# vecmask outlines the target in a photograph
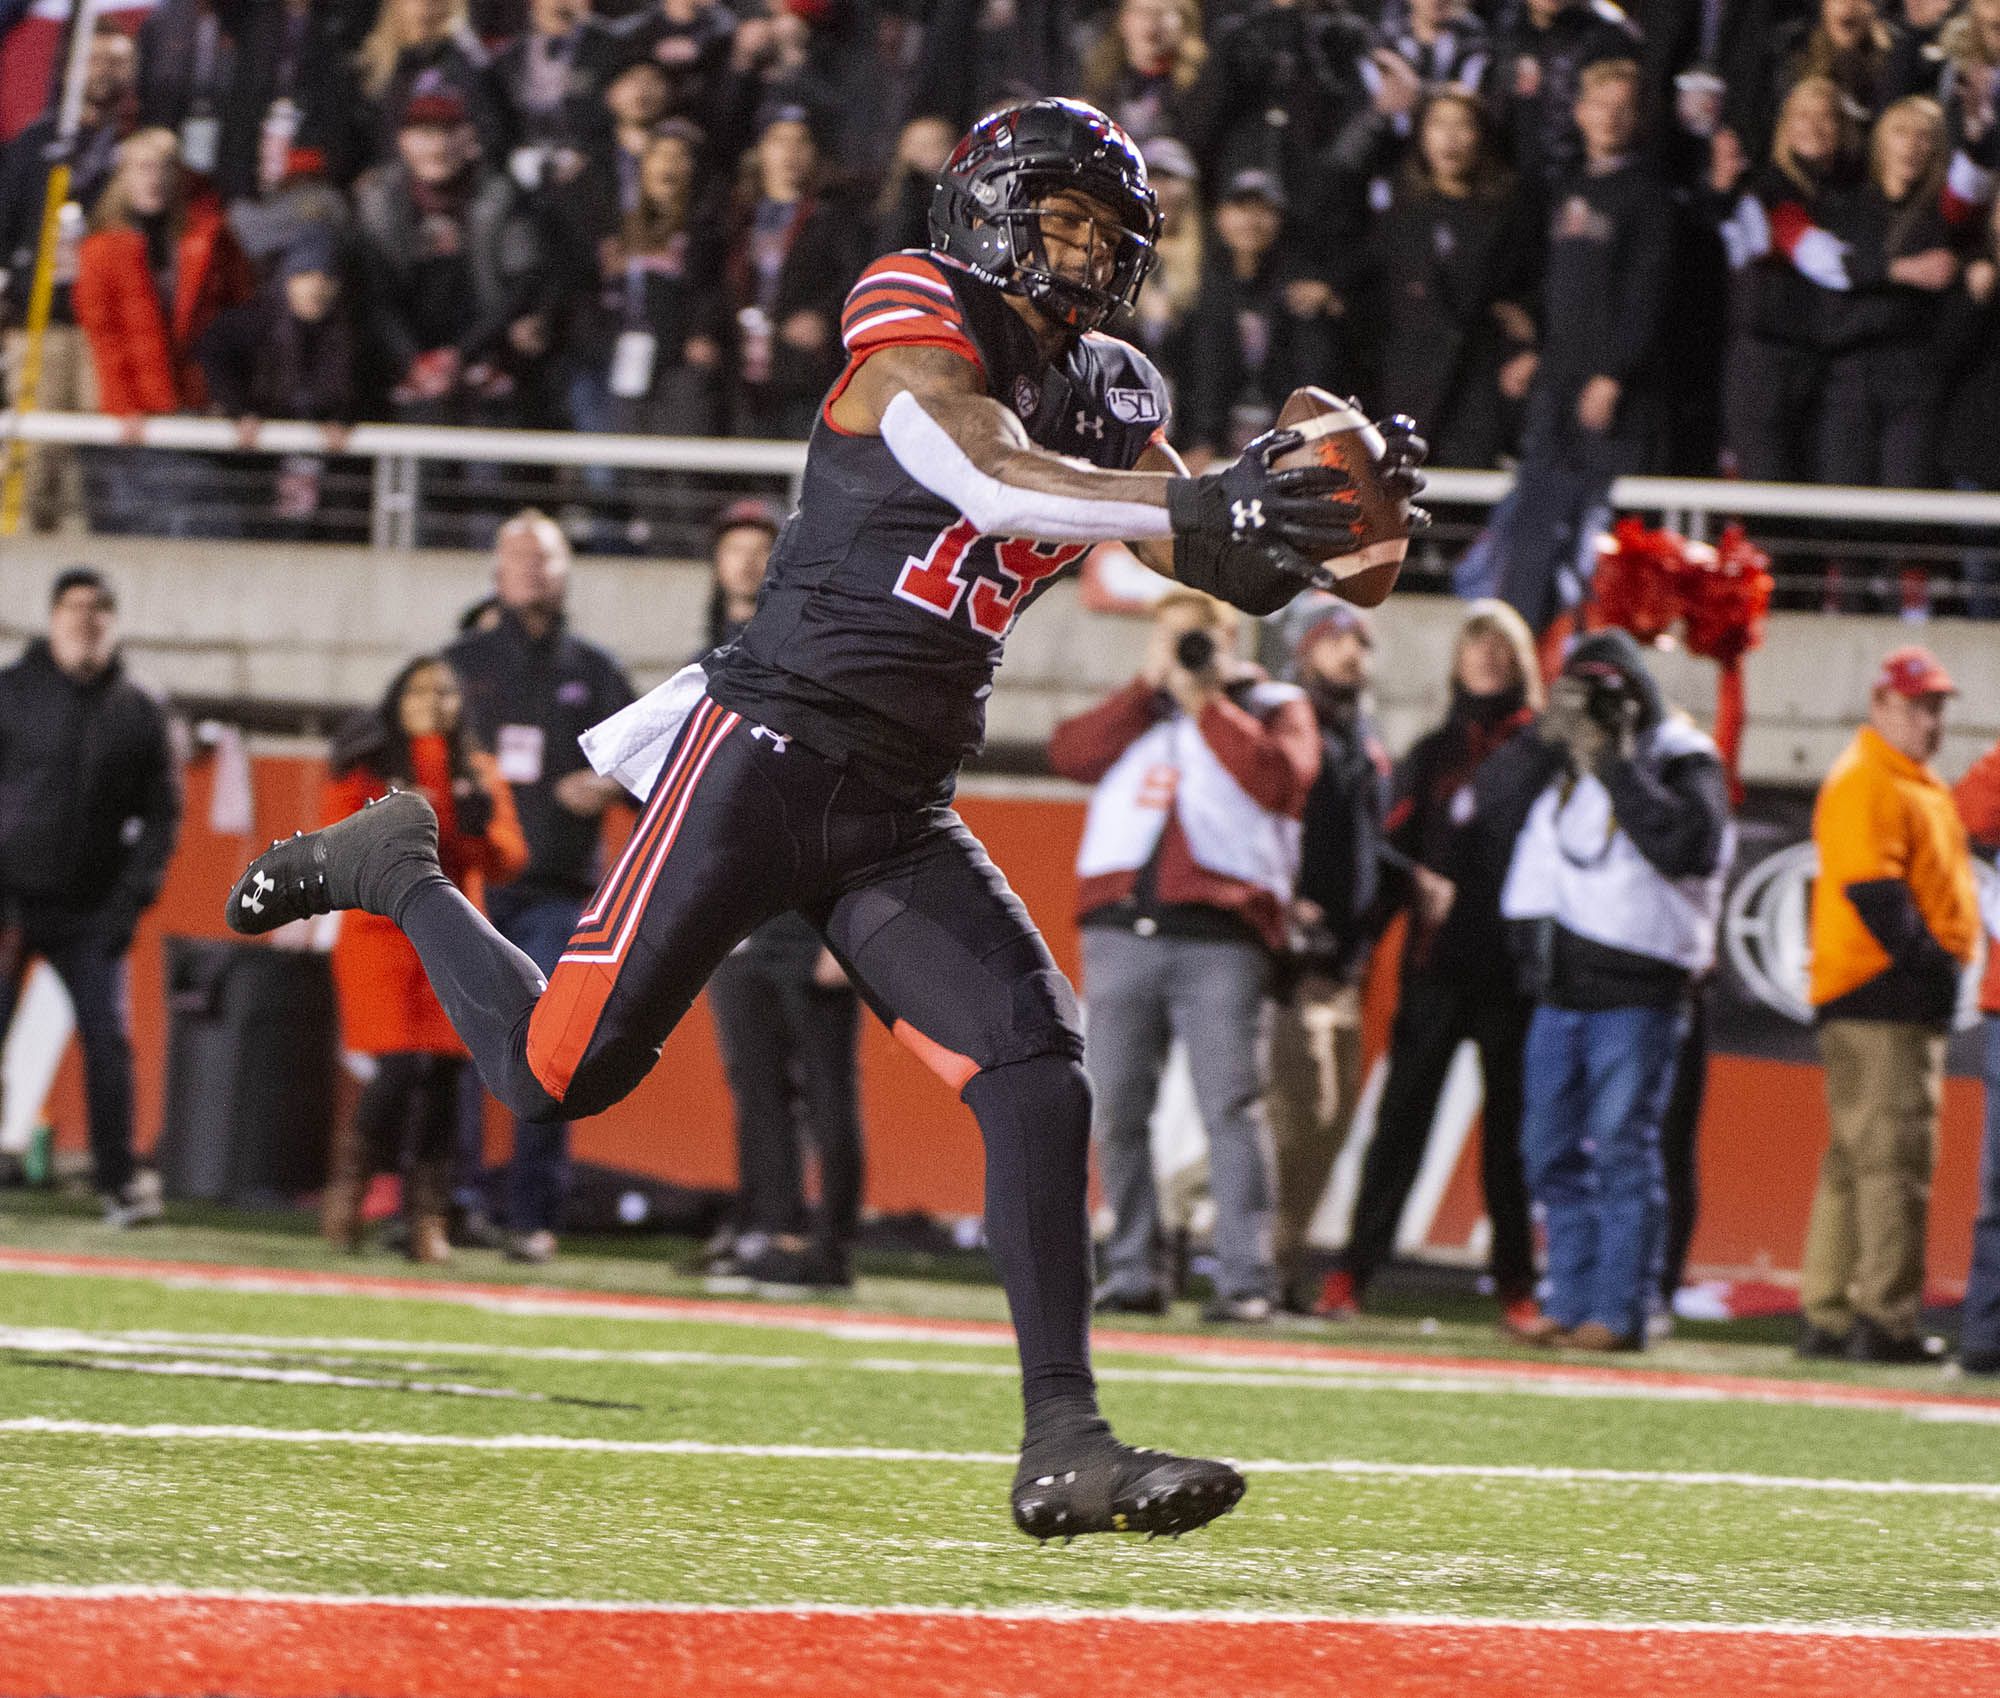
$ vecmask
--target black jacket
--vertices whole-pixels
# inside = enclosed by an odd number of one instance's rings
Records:
[[[1492,313],[1496,301],[1532,307],[1539,256],[1533,228],[1521,201],[1513,194],[1457,198],[1434,193],[1402,193],[1376,223],[1369,257],[1370,295],[1379,330],[1379,399],[1384,411],[1406,412],[1422,421],[1434,463],[1450,466],[1490,466],[1507,443],[1506,408],[1497,386],[1500,366],[1521,348],[1510,342]]]
[[[1629,392],[1653,374],[1659,363],[1661,326],[1669,282],[1674,215],[1663,179],[1634,161],[1599,173],[1579,167],[1554,188],[1549,217],[1541,322],[1547,327],[1537,382],[1570,389],[1600,374],[1617,379]]]
[[[1219,188],[1240,170],[1261,169],[1279,178],[1294,214],[1298,243],[1316,273],[1343,287],[1345,263],[1366,219],[1366,177],[1342,142],[1357,119],[1364,119],[1372,102],[1361,70],[1374,43],[1369,27],[1343,5],[1262,5],[1211,27],[1211,52],[1186,110],[1185,138],[1203,169],[1205,181]]]
[[[35,641],[15,664],[0,671],[0,896],[85,910],[121,905],[130,921],[158,896],[177,834],[182,802],[163,711],[154,698],[126,679],[119,660],[89,684],[77,684],[56,665],[45,639]]]
[[[1830,304],[1830,345],[1837,351],[1865,345],[1897,344],[1907,348],[1911,361],[1925,364],[1946,295],[1889,281],[1887,270],[1892,262],[1930,249],[1954,247],[1953,234],[1936,204],[1894,205],[1870,181],[1831,199],[1823,220],[1834,235],[1848,243],[1847,266],[1852,288]]]
[[[783,237],[784,247],[767,316],[769,323],[768,375],[761,382],[752,379],[749,332],[739,338],[733,369],[737,378],[738,432],[751,435],[808,435],[820,400],[840,372],[844,359],[839,331],[843,299],[861,266],[856,253],[857,210],[837,200],[809,197],[799,202]],[[760,289],[755,267],[754,201],[737,206],[723,272],[729,305],[740,325],[743,310],[757,305]],[[777,330],[795,311],[817,312],[825,323],[826,341],[812,352],[791,347],[778,337]]]
[[[540,639],[531,637],[516,615],[504,611],[495,626],[463,637],[445,652],[463,687],[469,723],[482,744],[495,752],[509,781],[529,851],[529,863],[515,887],[586,897],[597,881],[600,821],[571,813],[554,798],[555,781],[588,765],[577,741],[582,732],[634,700],[632,687],[616,661],[604,650],[573,635],[561,624]],[[539,734],[540,748],[533,779],[518,778],[509,752],[522,731]]]
[[[1314,928],[1296,954],[1298,965],[1345,983],[1358,984],[1365,976],[1380,923],[1388,763],[1371,720],[1352,705],[1331,708],[1316,700],[1322,744],[1321,768],[1305,802],[1297,896],[1316,904],[1325,914],[1324,928]]]
[[[454,336],[441,339],[437,323],[426,324],[422,282],[425,218],[406,167],[399,163],[368,172],[355,187],[355,205],[366,308],[362,318],[377,338],[391,371],[399,377],[419,354],[439,346],[454,346],[468,363],[501,351],[510,323],[542,306],[549,287],[543,247],[525,201],[507,175],[474,164],[459,213],[461,252],[471,288],[453,319]]]
[[[2000,490],[2000,289],[1996,289],[1984,303],[1974,300],[1961,283],[1946,294],[1934,356],[1940,370],[1948,375],[1940,448],[1943,469],[1949,477],[1966,481],[1986,490]]]
[[[1415,743],[1396,770],[1388,823],[1391,848],[1454,882],[1457,891],[1450,913],[1426,947],[1406,946],[1402,963],[1403,975],[1512,987],[1514,967],[1499,903],[1513,850],[1529,810],[1555,770],[1560,757],[1533,735],[1534,717],[1517,696],[1494,701],[1457,695],[1447,721]]]
[[[360,344],[344,298],[317,324],[298,319],[287,307],[280,285],[273,283],[250,302],[221,312],[200,339],[195,350],[213,402],[228,414],[351,424],[361,413]]]
[[[1336,382],[1336,349],[1330,323],[1325,317],[1302,318],[1289,311],[1282,290],[1292,268],[1275,248],[1256,277],[1240,278],[1218,243],[1177,341],[1188,355],[1181,363],[1178,436],[1184,445],[1209,447],[1227,456],[1241,446],[1244,430],[1232,431],[1232,413],[1239,407],[1256,410],[1255,433],[1269,425],[1292,390],[1304,384]],[[1247,411],[1242,422],[1247,430],[1252,420]]]

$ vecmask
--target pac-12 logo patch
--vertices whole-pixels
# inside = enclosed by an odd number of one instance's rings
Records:
[[[1039,408],[1041,397],[1039,387],[1026,375],[1017,377],[1014,387],[1014,404],[1017,411],[1024,420],[1031,419]]]
[[[1127,424],[1148,424],[1161,422],[1160,400],[1152,390],[1140,387],[1109,387],[1105,392],[1105,404],[1115,418]]]

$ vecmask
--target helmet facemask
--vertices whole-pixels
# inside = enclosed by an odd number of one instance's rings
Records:
[[[1044,202],[1070,190],[1115,211],[1116,222],[1039,204],[984,213],[1006,236],[1013,261],[1009,284],[1055,320],[1079,332],[1097,328],[1118,311],[1131,309],[1157,258],[1154,238],[1159,215],[1152,208],[1125,207],[1090,184],[1051,179],[1025,185],[1033,202]],[[1051,235],[1063,246],[1082,247],[1086,256],[1082,278],[1064,273],[1051,255]]]

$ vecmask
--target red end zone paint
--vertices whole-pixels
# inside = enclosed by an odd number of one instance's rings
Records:
[[[1756,1632],[1285,1621],[1018,1619],[960,1614],[513,1609],[503,1605],[296,1601],[198,1597],[11,1598],[0,1600],[0,1691],[43,1698],[340,1698],[457,1698],[500,1693],[512,1698],[645,1698],[813,1693],[815,1698],[1021,1698],[1088,1693],[1094,1698],[1324,1698],[1333,1693],[1376,1698],[1561,1698],[1665,1698],[1698,1691],[1742,1698],[1877,1698],[1885,1691],[1957,1698],[2000,1691],[2000,1640],[1889,1638]]]
[[[1012,1341],[1006,1324],[850,1310],[831,1305],[788,1305],[378,1275],[0,1250],[0,1271],[180,1281],[224,1286],[249,1279],[305,1295],[354,1293],[445,1302],[572,1304],[598,1313],[611,1310],[645,1318],[772,1327],[919,1327],[943,1340]],[[1355,1365],[1384,1370],[1470,1374],[1592,1386],[1638,1383],[1772,1403],[1850,1404],[1858,1408],[1901,1410],[1947,1403],[2000,1410],[2000,1397],[1962,1394],[1942,1384],[1924,1389],[1740,1375],[1659,1371],[1641,1367],[1603,1367],[1517,1358],[1499,1359],[1338,1347],[1283,1336],[1261,1339],[1097,1329],[1092,1336],[1097,1349],[1140,1355],[1303,1367]]]

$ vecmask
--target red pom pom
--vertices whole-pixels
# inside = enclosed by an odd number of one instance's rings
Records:
[[[1592,583],[1593,623],[1599,627],[1614,626],[1627,630],[1642,644],[1654,644],[1671,628],[1679,611],[1674,579],[1680,551],[1680,541],[1667,532],[1650,530],[1639,520],[1629,516],[1619,521],[1611,535],[1599,541],[1598,562]]]
[[[1687,646],[1691,652],[1725,663],[1733,662],[1762,645],[1773,586],[1768,554],[1749,541],[1740,524],[1729,525],[1715,550],[1689,548],[1678,583]]]

